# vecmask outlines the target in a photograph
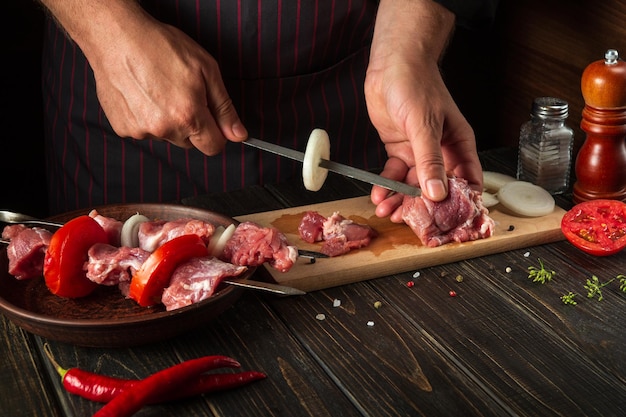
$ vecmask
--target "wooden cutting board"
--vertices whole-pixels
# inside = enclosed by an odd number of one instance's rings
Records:
[[[565,211],[557,206],[551,215],[535,218],[516,217],[501,211],[498,206],[490,208],[490,216],[497,222],[493,237],[471,242],[447,244],[436,248],[429,248],[422,245],[417,237],[407,225],[392,223],[386,218],[378,218],[374,213],[375,207],[367,196],[253,214],[237,217],[238,221],[252,221],[264,226],[274,226],[287,236],[289,243],[301,249],[319,250],[321,244],[309,244],[299,238],[298,226],[305,212],[312,210],[329,217],[336,210],[345,217],[359,223],[366,223],[375,229],[379,234],[368,247],[356,250],[342,256],[318,260],[313,264],[301,257],[289,272],[282,273],[270,267],[265,266],[276,282],[306,291],[312,291],[419,269],[536,245],[563,240],[560,223]]]

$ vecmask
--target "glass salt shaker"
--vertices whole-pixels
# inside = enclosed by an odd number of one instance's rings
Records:
[[[522,125],[520,131],[517,176],[519,180],[527,181],[542,187],[552,194],[561,194],[568,190],[569,186],[573,143],[573,130],[566,125],[565,121],[568,116],[568,103],[561,99],[550,97],[540,97],[533,101],[531,109],[531,119]]]

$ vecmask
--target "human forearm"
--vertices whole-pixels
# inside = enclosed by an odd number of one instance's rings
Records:
[[[105,1],[93,0],[39,0],[45,7],[67,34],[81,49],[92,65],[97,64],[97,60],[105,53],[107,49],[115,47],[116,41],[121,33],[128,34],[134,30],[140,37],[146,26],[146,22],[153,20],[151,16],[145,12],[136,0],[109,0]]]
[[[455,19],[454,14],[442,6],[430,0],[381,0],[377,16],[371,51],[370,66],[385,62],[389,59],[404,59],[406,64],[418,66],[427,61],[437,63],[443,55],[449,40],[454,30]]]

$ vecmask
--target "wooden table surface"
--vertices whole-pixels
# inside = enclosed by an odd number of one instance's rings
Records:
[[[626,296],[615,284],[603,288],[604,300],[586,299],[585,280],[595,275],[603,282],[626,272],[626,252],[604,258],[588,256],[564,241],[422,269],[414,279],[414,271],[290,297],[279,297],[248,291],[232,307],[207,325],[170,340],[132,348],[109,349],[79,347],[42,339],[18,328],[2,315],[0,319],[0,416],[89,416],[101,406],[66,393],[42,350],[47,341],[54,356],[64,367],[76,367],[121,377],[142,377],[183,360],[210,354],[223,354],[239,359],[243,368],[264,371],[269,378],[236,390],[202,396],[165,405],[144,407],[137,416],[560,416],[626,416]],[[367,194],[368,186],[332,176],[320,193],[304,192],[300,184],[252,188],[224,195],[206,196],[181,202],[234,216]],[[485,169],[512,174],[515,152],[506,148],[481,155]],[[557,273],[552,282],[541,286],[528,278],[527,267],[538,265],[538,258]],[[560,296],[570,291],[579,293],[577,306],[563,305]],[[568,209],[567,195],[558,202]],[[325,314],[325,320],[316,319],[317,314]]]

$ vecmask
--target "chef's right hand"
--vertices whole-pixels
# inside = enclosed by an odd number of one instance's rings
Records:
[[[247,139],[247,131],[240,120],[224,85],[218,65],[210,54],[179,29],[159,22],[151,16],[136,2],[113,0],[107,2],[66,0],[62,1],[44,0],[52,9],[85,54],[94,72],[98,98],[113,129],[121,137],[165,140],[181,147],[195,147],[207,155],[215,155],[223,149],[226,140],[241,141]],[[83,23],[86,13],[90,15],[88,24]],[[70,13],[68,3],[73,3],[74,13]]]

